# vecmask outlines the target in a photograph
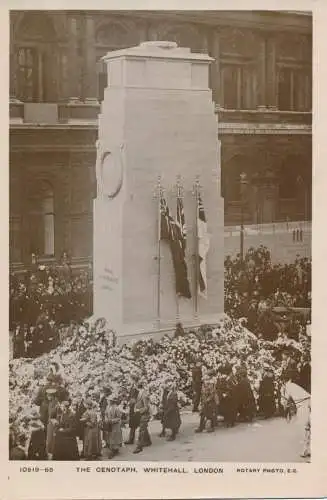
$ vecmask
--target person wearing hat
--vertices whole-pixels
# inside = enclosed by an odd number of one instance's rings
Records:
[[[112,395],[109,400],[109,404],[106,410],[105,418],[105,422],[107,423],[110,430],[108,432],[108,441],[109,453],[108,458],[112,458],[118,454],[119,450],[122,445],[122,440],[121,417],[121,412],[119,408],[119,402],[118,397]]]
[[[138,385],[137,387],[138,378],[136,374],[133,374],[132,377],[133,382],[129,392],[129,428],[130,428],[128,440],[124,443],[128,445],[134,444],[136,431],[139,426],[140,422],[140,414],[137,412],[135,412],[135,406],[139,392]]]
[[[46,429],[46,447],[49,459],[53,456],[54,441],[56,429],[58,423],[57,419],[60,407],[59,402],[57,396],[57,391],[55,387],[50,388],[46,389],[46,393],[48,401],[47,414],[48,412],[48,419]]]
[[[266,419],[272,417],[276,411],[275,390],[274,370],[267,364],[263,366],[264,368],[262,379],[259,386],[259,396],[258,401],[259,411]]]
[[[200,434],[205,428],[207,421],[210,421],[210,427],[208,432],[213,432],[216,426],[217,414],[218,399],[214,377],[214,371],[209,371],[206,380],[205,380],[201,396],[200,416],[200,420],[199,427],[194,431]]]
[[[256,414],[256,406],[254,397],[253,393],[247,373],[246,366],[240,365],[236,372],[237,385],[236,386],[236,394],[237,412],[241,421],[246,422],[251,422]]]
[[[220,415],[224,417],[224,424],[228,427],[234,427],[237,415],[237,402],[236,397],[237,395],[236,390],[237,384],[236,377],[234,376],[232,367],[230,363],[226,363],[220,370],[220,375],[217,381],[216,388],[217,393],[219,402],[218,411]]]
[[[83,449],[81,454],[81,458],[84,457],[84,439],[85,425],[83,421],[81,419],[86,410],[86,407],[84,401],[83,395],[80,392],[76,395],[74,411],[76,420],[76,434],[78,438],[82,441],[83,445]]]
[[[148,429],[148,425],[151,418],[151,413],[149,396],[147,392],[144,387],[144,385],[141,381],[138,385],[139,394],[138,395],[135,406],[135,413],[138,413],[140,416],[140,421],[138,439],[136,447],[133,453],[140,453],[143,449],[143,447],[148,446],[152,444]]]
[[[103,431],[102,432],[103,436],[103,440],[107,445],[108,437],[108,433],[106,429],[105,418],[106,410],[109,404],[109,398],[111,394],[111,388],[108,386],[103,388],[103,391],[101,395],[100,393],[99,404],[100,411],[101,417],[101,422]]]
[[[181,423],[180,413],[178,403],[178,397],[176,389],[176,386],[174,382],[170,382],[168,385],[168,390],[164,407],[163,408],[163,420],[162,424],[163,428],[163,433],[167,429],[171,429],[171,436],[167,439],[171,441],[176,440],[176,436],[180,427]]]
[[[71,402],[66,400],[67,401],[62,402],[60,412],[58,416],[58,423],[56,429],[53,450],[53,460],[58,461],[68,461],[79,460],[79,455],[76,434],[76,420],[74,415],[70,408]]]
[[[39,414],[37,410],[33,410],[31,413],[30,425],[31,433],[27,454],[28,460],[47,460],[46,445],[46,439],[45,430],[44,426],[39,417]]]
[[[83,449],[84,457],[88,460],[94,460],[101,456],[102,444],[101,439],[100,424],[101,416],[98,412],[96,403],[89,397],[85,402],[86,410],[82,416],[80,420],[84,423],[84,445]]]

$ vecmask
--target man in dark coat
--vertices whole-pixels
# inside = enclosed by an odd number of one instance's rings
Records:
[[[43,423],[39,419],[37,413],[33,412],[32,418],[30,423],[32,431],[28,449],[28,460],[47,460],[46,445],[46,434],[45,429]]]
[[[23,330],[24,330],[25,347],[26,351],[26,356],[30,358],[34,358],[36,355],[36,350],[37,352],[36,345],[36,338],[35,327],[31,326],[29,328],[27,324],[24,324]]]
[[[163,429],[171,429],[171,436],[167,439],[171,441],[176,440],[176,436],[180,427],[181,423],[180,413],[178,405],[178,397],[175,384],[171,383],[168,388],[165,404],[163,408]]]
[[[139,426],[140,422],[140,414],[137,412],[135,412],[135,406],[139,392],[136,381],[134,381],[129,394],[129,426],[130,430],[128,440],[124,443],[128,445],[130,444],[134,444],[136,430]]]
[[[78,394],[75,408],[76,428],[76,434],[79,439],[83,442],[84,442],[84,424],[81,420],[82,415],[85,413],[86,409],[83,398],[81,394]]]
[[[241,367],[236,376],[237,382],[236,390],[236,394],[237,412],[241,421],[252,421],[255,415],[256,411],[256,406],[254,397],[252,389],[246,372],[243,367]]]
[[[193,412],[197,412],[200,403],[202,386],[202,371],[201,362],[198,361],[192,369],[192,379],[193,401]]]
[[[270,418],[274,415],[276,411],[275,392],[275,387],[273,370],[269,366],[265,366],[263,377],[260,383],[259,390],[259,397],[258,401],[259,409],[260,413],[266,418]]]
[[[204,385],[201,398],[200,418],[200,422],[199,427],[194,432],[202,432],[205,428],[206,423],[209,419],[211,425],[208,432],[213,432],[215,428],[217,419],[217,414],[218,398],[215,385],[215,382],[213,378],[213,374],[209,374],[209,378]]]
[[[70,402],[65,400],[62,404],[62,412],[58,419],[58,428],[55,435],[53,459],[57,461],[79,460],[79,455],[76,434],[76,417],[70,409]]]
[[[13,357],[16,358],[20,358],[25,356],[25,344],[24,331],[21,325],[17,325],[14,331],[13,338]]]
[[[223,370],[217,382],[217,390],[219,401],[219,412],[224,418],[224,422],[227,427],[234,427],[237,415],[237,408],[236,391],[237,383],[235,377],[232,372],[232,367],[228,364]]]

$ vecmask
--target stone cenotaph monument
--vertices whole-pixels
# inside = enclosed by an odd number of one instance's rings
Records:
[[[108,53],[104,58],[108,73],[108,82],[101,108],[97,146],[97,197],[94,201],[94,316],[105,317],[119,337],[173,330],[177,321],[181,321],[184,327],[217,322],[222,317],[224,306],[224,260],[223,200],[220,193],[220,161],[217,122],[211,91],[208,86],[209,66],[212,60],[208,55],[195,53],[172,42],[147,42],[135,47]],[[172,216],[176,218],[176,182],[177,176],[182,187],[186,230],[186,262],[192,295],[191,299],[179,298],[175,294],[174,272],[169,247],[164,240],[159,243],[158,226],[160,207],[157,189],[159,179]],[[197,203],[194,191],[196,183],[204,206],[210,243],[206,261],[207,269],[207,297],[198,296],[196,283]]]

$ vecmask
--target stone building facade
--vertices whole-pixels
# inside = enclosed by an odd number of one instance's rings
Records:
[[[11,11],[10,20],[10,262],[15,269],[23,269],[30,260],[31,253],[37,253],[41,259],[49,260],[59,258],[63,251],[68,251],[76,266],[88,264],[92,255],[92,205],[95,189],[95,143],[97,136],[97,116],[106,83],[106,74],[101,58],[109,51],[135,45],[148,40],[170,40],[199,52],[205,52],[214,58],[210,74],[210,84],[217,110],[221,145],[222,191],[225,202],[225,225],[239,224],[242,212],[245,223],[252,224],[286,221],[303,221],[311,219],[311,185],[312,169],[311,146],[312,98],[312,17],[308,13],[251,11],[174,12],[164,11]],[[241,173],[246,173],[246,189],[242,190],[240,179]]]

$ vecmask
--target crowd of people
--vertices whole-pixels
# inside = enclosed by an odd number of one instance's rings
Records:
[[[11,272],[10,276],[9,317],[9,326],[12,331],[19,327],[29,331],[34,328],[39,319],[45,315],[57,325],[69,325],[72,320],[79,321],[92,314],[92,280],[89,271],[74,273],[68,255],[64,252],[59,262],[55,262],[50,265],[44,265],[39,263],[37,258],[33,253],[28,271],[24,274]]]
[[[292,264],[272,264],[270,253],[266,247],[262,246],[256,249],[250,248],[242,261],[239,255],[234,259],[228,256],[225,260],[225,312],[235,318],[246,318],[247,327],[253,332],[269,340],[276,340],[278,332],[276,325],[276,315],[278,320],[287,336],[296,340],[306,322],[311,319],[311,261],[307,258],[297,257]],[[290,309],[307,309],[307,314],[289,314]],[[288,314],[276,314],[276,311],[284,311]]]
[[[99,319],[95,325],[85,325],[63,340],[63,344],[50,353],[31,360],[13,359],[10,366],[11,457],[15,455],[25,442],[26,457],[31,460],[48,458],[54,460],[98,459],[105,450],[109,458],[116,456],[122,445],[122,427],[129,425],[130,433],[125,446],[135,444],[134,452],[138,453],[151,444],[149,422],[154,418],[162,420],[162,437],[170,430],[168,440],[176,439],[183,419],[182,409],[193,404],[193,412],[199,412],[199,425],[196,431],[203,432],[207,425],[209,433],[221,424],[231,428],[239,421],[250,421],[258,417],[268,418],[285,414],[282,385],[291,379],[310,392],[310,337],[289,343],[262,341],[246,330],[238,321],[226,320],[216,327],[203,327],[193,332],[180,332],[173,339],[167,336],[157,342],[150,340],[136,342],[132,345],[116,346],[114,333]]]
[[[66,255],[61,263],[51,268],[35,265],[23,285],[18,279],[11,279],[11,324],[13,331],[13,358],[10,362],[10,458],[15,459],[44,460],[96,460],[105,454],[109,458],[115,458],[123,444],[123,428],[129,425],[129,436],[124,445],[135,445],[133,452],[139,453],[152,443],[148,425],[153,418],[162,422],[161,436],[176,440],[183,422],[183,408],[191,408],[200,415],[196,432],[211,432],[221,425],[233,427],[237,422],[282,415],[288,418],[296,412],[296,404],[285,396],[285,384],[292,380],[310,394],[311,388],[311,337],[307,322],[310,316],[289,314],[290,307],[301,306],[310,309],[311,263],[305,259],[299,259],[292,265],[272,266],[268,250],[261,246],[258,250],[250,249],[244,260],[227,258],[225,264],[225,308],[229,316],[213,327],[205,325],[195,330],[185,331],[179,323],[173,338],[167,335],[158,341],[149,339],[118,347],[116,335],[102,318],[87,319],[91,281],[87,274],[74,277]],[[276,306],[287,312],[276,313]]]

